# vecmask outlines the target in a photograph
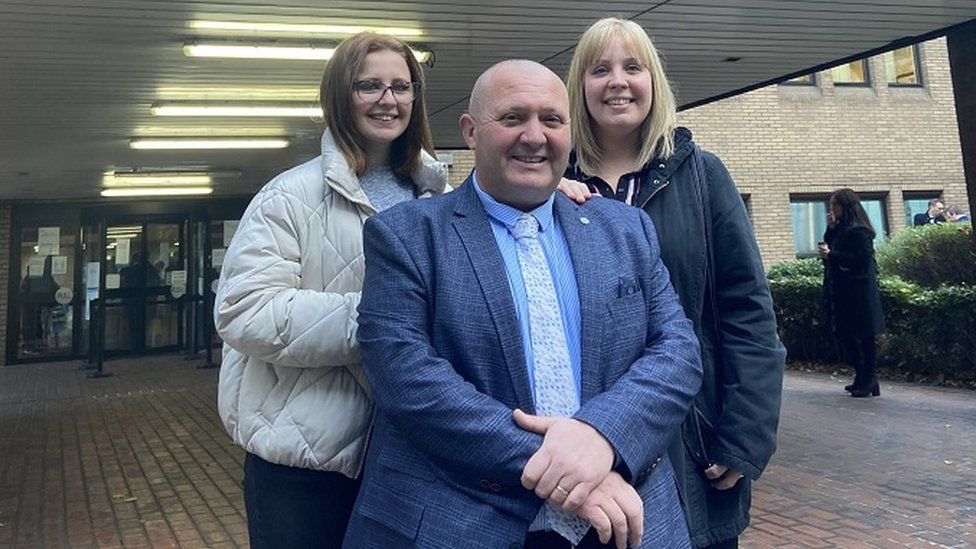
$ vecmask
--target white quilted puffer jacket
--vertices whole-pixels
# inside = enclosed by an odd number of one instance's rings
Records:
[[[365,220],[375,212],[328,130],[322,136],[322,156],[279,174],[256,195],[245,212],[224,258],[214,310],[216,327],[225,344],[219,380],[218,410],[226,429],[236,443],[269,462],[309,469],[336,471],[350,477],[358,476],[365,451],[366,434],[372,413],[371,393],[364,375],[356,339],[357,313],[364,272],[362,230]],[[422,166],[412,178],[420,197],[445,192],[447,167],[423,152]]]

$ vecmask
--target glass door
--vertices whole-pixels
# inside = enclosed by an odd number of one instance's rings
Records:
[[[111,223],[106,226],[104,247],[105,349],[108,354],[124,354],[177,349],[182,345],[183,297],[186,293],[186,264],[182,247],[186,222]]]
[[[183,296],[187,293],[188,278],[182,245],[184,223],[146,223],[147,270],[151,274],[147,280],[147,292],[145,298],[145,348],[154,350],[178,348],[182,345],[182,323],[184,304]]]
[[[20,229],[18,299],[16,359],[21,360],[70,356],[73,352],[74,336],[75,269],[76,227],[61,225],[46,226],[25,226]]]

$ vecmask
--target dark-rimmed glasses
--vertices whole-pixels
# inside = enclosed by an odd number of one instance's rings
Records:
[[[353,82],[353,88],[361,99],[366,102],[379,102],[388,89],[397,103],[404,104],[414,102],[420,91],[421,84],[417,82],[397,82],[387,85],[378,80],[361,80]]]

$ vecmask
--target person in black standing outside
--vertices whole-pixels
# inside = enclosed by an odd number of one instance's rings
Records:
[[[830,197],[827,229],[819,246],[819,253],[825,264],[824,291],[829,320],[842,345],[845,355],[855,371],[854,383],[844,388],[854,397],[880,396],[879,384],[875,372],[877,354],[875,336],[885,330],[885,322],[878,285],[873,243],[876,233],[858,197],[850,188],[836,190]]]
[[[929,200],[927,212],[916,214],[913,219],[913,227],[924,226],[930,224],[939,224],[947,221],[944,215],[945,205],[941,199],[936,198]]]

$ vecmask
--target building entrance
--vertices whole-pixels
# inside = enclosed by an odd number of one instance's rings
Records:
[[[97,234],[100,228],[89,226],[85,228],[102,243],[85,247],[86,324],[91,322],[91,299],[101,298],[105,308],[105,332],[104,349],[107,355],[120,354],[139,354],[152,351],[170,351],[183,347],[185,314],[188,278],[186,254],[188,218],[180,217],[147,222],[129,218],[106,219],[103,234]]]
[[[104,323],[103,356],[114,356],[177,351],[204,352],[205,342],[217,341],[210,321],[222,258],[247,202],[242,198],[208,202],[130,203],[110,206],[72,205],[47,206],[30,204],[14,211],[11,229],[13,255],[10,266],[12,279],[8,292],[7,364],[87,357],[91,354],[98,318]],[[94,305],[102,304],[105,314],[99,315]]]

